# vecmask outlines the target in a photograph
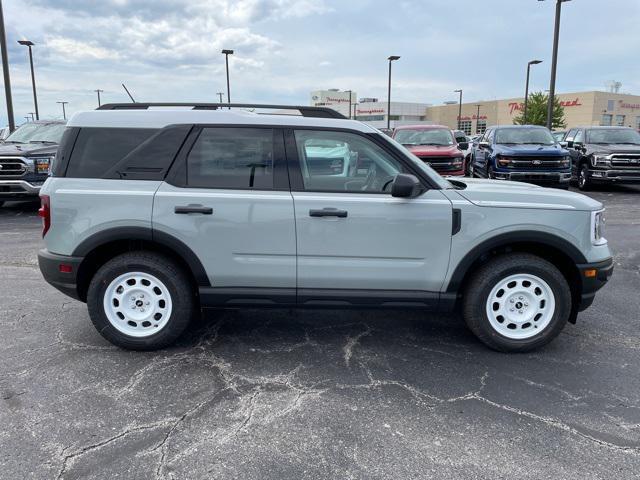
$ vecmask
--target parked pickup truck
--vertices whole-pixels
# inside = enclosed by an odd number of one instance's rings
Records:
[[[627,184],[640,183],[640,134],[631,128],[625,127],[581,127],[569,130],[562,144],[567,147],[572,158],[573,173],[577,178],[580,190],[588,190],[594,183],[603,184],[620,183]]]
[[[568,151],[559,145],[547,128],[538,126],[519,126],[511,125],[491,127],[487,130],[474,147],[471,164],[469,168],[471,176],[484,177],[494,179],[522,181],[530,183],[559,187],[568,189],[571,178],[571,158]]]
[[[41,187],[49,175],[49,170],[65,127],[66,122],[56,121],[37,121],[24,124],[7,137],[5,141],[0,145],[0,207],[8,200],[19,200],[33,198],[37,198]]]
[[[464,150],[469,147],[467,143],[458,143],[454,137],[452,132],[448,127],[439,125],[398,126],[394,131],[393,138],[421,160],[429,165],[440,174],[448,176],[463,176],[465,172],[464,159]]]

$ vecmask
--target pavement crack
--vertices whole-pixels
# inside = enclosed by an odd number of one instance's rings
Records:
[[[372,331],[370,326],[366,324],[362,324],[366,329],[354,336],[347,336],[347,341],[343,349],[343,355],[346,367],[350,367],[350,361],[353,355],[353,350],[359,343],[361,339],[365,336],[370,335]]]

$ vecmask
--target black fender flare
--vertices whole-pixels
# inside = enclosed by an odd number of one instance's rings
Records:
[[[83,240],[73,251],[72,256],[77,257],[84,257],[97,248],[109,243],[116,241],[125,241],[136,240],[152,242],[161,246],[177,254],[189,267],[198,286],[210,287],[211,285],[205,269],[197,255],[185,243],[173,236],[167,233],[147,227],[114,227],[96,233]]]
[[[559,251],[571,259],[575,265],[587,263],[587,260],[579,249],[574,245],[568,241],[554,234],[540,231],[524,231],[510,232],[497,235],[484,241],[469,251],[457,265],[447,287],[446,293],[454,293],[458,292],[467,273],[474,263],[487,253],[497,248],[504,247],[518,243],[534,243],[551,247]]]

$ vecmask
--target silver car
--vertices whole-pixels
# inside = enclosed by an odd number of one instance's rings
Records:
[[[391,138],[368,126],[321,107],[280,107],[293,115],[257,114],[238,104],[227,110],[213,104],[185,105],[183,109],[152,104],[114,104],[72,116],[64,135],[50,177],[41,190],[44,246],[39,255],[40,268],[47,281],[66,294],[86,303],[96,329],[113,344],[132,349],[158,349],[174,342],[203,307],[415,308],[445,312],[459,308],[469,328],[488,346],[499,351],[527,351],[548,343],[590,303],[612,273],[612,256],[603,234],[604,211],[601,203],[582,195],[520,183],[475,179],[445,180]]]

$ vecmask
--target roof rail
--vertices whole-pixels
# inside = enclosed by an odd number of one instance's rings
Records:
[[[151,107],[192,107],[192,110],[216,110],[230,107],[239,108],[254,108],[278,110],[298,110],[303,117],[347,119],[346,117],[337,111],[327,107],[283,105],[272,105],[256,104],[234,103],[148,103],[134,102],[136,103],[114,103],[104,104],[97,108],[97,110],[145,110]]]

